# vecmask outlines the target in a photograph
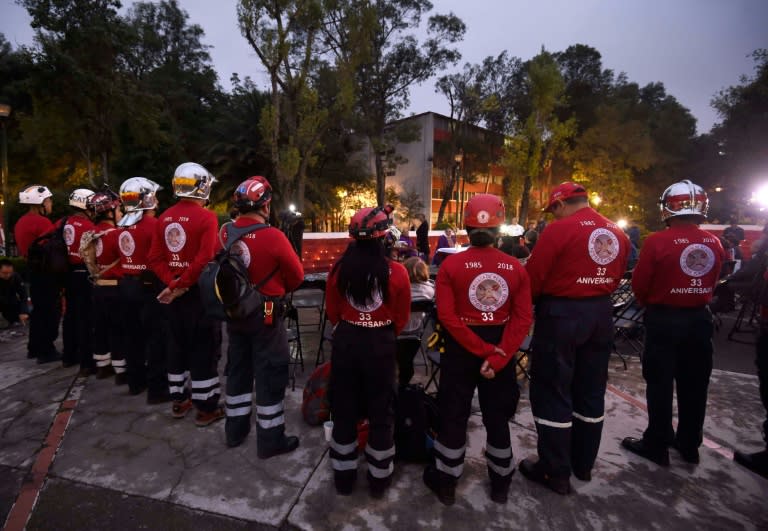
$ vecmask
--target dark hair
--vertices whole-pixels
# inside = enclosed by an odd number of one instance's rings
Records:
[[[386,257],[383,242],[381,238],[366,240],[355,240],[349,244],[341,259],[335,265],[332,274],[338,269],[338,288],[341,295],[350,298],[356,304],[363,306],[370,304],[376,291],[380,291],[383,301],[387,300],[389,277],[389,263]]]
[[[588,203],[588,198],[583,196],[579,196],[575,197],[570,197],[564,200],[564,202],[570,205]]]
[[[467,231],[471,245],[481,247],[487,246],[495,243],[498,237],[499,229],[498,227],[488,228],[481,228],[467,227]]]
[[[1,260],[0,258],[0,267],[3,267],[8,266],[13,267],[13,263],[12,261],[6,258],[2,258]]]

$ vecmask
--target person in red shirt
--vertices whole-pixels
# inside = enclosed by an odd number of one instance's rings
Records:
[[[108,189],[90,195],[87,201],[87,207],[95,225],[94,233],[102,235],[94,242],[96,263],[99,272],[97,277],[93,279],[93,357],[97,370],[97,379],[104,379],[116,373],[116,383],[125,383],[125,356],[123,352],[122,321],[119,309],[119,297],[118,280],[120,276],[117,222],[121,216],[119,195]]]
[[[369,436],[365,451],[368,467],[368,478],[370,496],[380,498],[391,483],[395,451],[393,402],[394,398],[396,358],[396,337],[409,321],[411,297],[408,275],[403,265],[386,258],[383,239],[391,222],[389,215],[393,209],[389,204],[384,207],[365,207],[355,213],[350,222],[349,232],[353,239],[342,256],[332,267],[326,289],[327,317],[334,326],[333,343],[333,364],[329,389],[331,416],[334,422],[330,447],[330,453],[336,491],[344,496],[350,494],[354,488],[357,472],[357,422],[364,404],[365,415],[369,420]]]
[[[552,188],[545,212],[551,212],[556,219],[541,233],[526,265],[535,306],[535,324],[531,347],[531,375],[530,400],[538,437],[538,462],[528,458],[519,463],[523,476],[563,495],[571,492],[570,476],[572,472],[578,480],[589,481],[600,443],[604,416],[604,398],[607,382],[607,373],[614,332],[610,294],[617,288],[627,266],[630,249],[629,239],[618,226],[589,207],[587,190],[579,184],[566,182]]]
[[[147,387],[147,404],[158,404],[170,401],[166,363],[166,351],[167,323],[157,296],[163,288],[158,278],[151,269],[149,262],[149,252],[157,226],[156,210],[158,206],[157,193],[161,188],[157,183],[143,177],[132,177],[121,183],[120,198],[126,213],[118,223],[119,229],[117,237],[120,256],[120,274],[119,285],[121,314],[124,327],[124,348],[126,360],[126,374],[129,390],[137,391]]]
[[[532,310],[529,279],[525,269],[516,259],[495,248],[505,211],[502,199],[492,194],[477,194],[468,201],[465,208],[465,224],[471,246],[463,253],[449,256],[442,262],[436,281],[436,295],[438,318],[446,333],[445,352],[440,362],[441,374],[438,396],[439,430],[434,445],[434,463],[425,469],[423,480],[443,504],[450,505],[455,502],[455,486],[463,471],[467,427],[474,391],[478,390],[483,421],[487,434],[485,457],[491,484],[491,499],[498,503],[506,503],[514,465],[508,424],[516,409],[519,398],[514,359],[521,344],[529,331],[532,320]]]
[[[248,271],[250,281],[266,299],[265,306],[244,319],[226,323],[229,340],[227,372],[226,407],[227,415],[225,429],[227,446],[234,447],[242,444],[250,431],[251,423],[252,394],[255,386],[256,401],[257,455],[263,459],[293,451],[300,445],[298,437],[285,435],[284,408],[284,397],[289,378],[289,347],[287,333],[280,310],[283,296],[299,287],[304,277],[303,267],[289,240],[282,231],[268,225],[272,192],[269,182],[263,176],[253,176],[241,183],[235,190],[233,200],[240,215],[233,223],[222,228],[222,240],[228,242],[230,229],[253,228],[232,244],[232,252],[240,256]]]
[[[149,256],[151,267],[165,287],[156,298],[167,306],[167,314],[173,340],[167,361],[170,394],[173,400],[172,411],[173,418],[184,418],[193,405],[197,410],[195,422],[199,426],[206,426],[224,417],[224,410],[218,405],[220,395],[217,362],[220,345],[220,325],[205,315],[197,283],[198,278],[203,268],[214,256],[218,243],[218,222],[215,214],[205,208],[215,179],[203,166],[195,163],[185,163],[176,168],[172,182],[174,193],[179,201],[165,211],[158,221]],[[186,385],[188,374],[191,382],[191,401]]]
[[[65,285],[66,309],[62,325],[63,339],[63,366],[68,367],[80,364],[80,376],[87,376],[96,373],[92,349],[92,287],[87,269],[79,252],[82,237],[84,233],[95,229],[87,209],[87,200],[94,192],[88,189],[76,189],[69,195],[69,204],[73,214],[59,221],[58,224],[64,223],[63,232],[65,242],[68,248],[69,268]]]
[[[50,275],[29,271],[28,277],[33,308],[30,314],[30,326],[28,344],[28,358],[36,358],[38,363],[47,363],[61,360],[61,355],[54,346],[58,333],[61,315],[60,286]],[[19,193],[19,202],[28,206],[28,211],[17,222],[14,227],[14,234],[20,256],[27,258],[29,247],[35,239],[54,230],[54,225],[46,216],[50,215],[52,208],[52,193],[47,187],[39,185],[30,185]]]
[[[649,236],[645,241],[632,277],[632,288],[637,299],[646,309],[644,320],[646,334],[643,360],[643,376],[647,384],[648,426],[641,438],[627,437],[622,442],[623,447],[662,466],[669,466],[668,446],[674,446],[686,462],[698,464],[706,406],[708,384],[713,364],[713,319],[707,305],[711,300],[726,255],[717,236],[700,229],[698,225],[706,219],[709,201],[704,190],[687,179],[667,187],[660,199],[661,218],[669,228]],[[673,390],[677,387],[679,427],[675,433],[672,422]]]

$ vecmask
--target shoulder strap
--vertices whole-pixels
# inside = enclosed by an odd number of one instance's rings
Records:
[[[219,232],[219,236],[220,242],[223,248],[228,251],[235,242],[248,233],[270,227],[270,224],[258,223],[242,227],[235,226],[231,221],[222,226]],[[225,232],[227,236],[227,242],[225,243],[222,236]]]

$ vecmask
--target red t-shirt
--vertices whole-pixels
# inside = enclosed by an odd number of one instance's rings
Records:
[[[158,219],[149,257],[152,269],[162,282],[171,289],[192,287],[196,283],[203,268],[214,256],[218,243],[218,223],[216,215],[195,202],[182,199],[163,213]]]
[[[21,217],[14,226],[14,234],[19,254],[24,257],[27,257],[29,247],[34,240],[39,237],[54,229],[54,224],[47,218],[37,213],[28,212]]]
[[[532,295],[535,299],[542,295],[579,299],[611,294],[618,286],[619,282],[626,270],[630,249],[629,239],[618,226],[589,207],[585,207],[564,218],[551,222],[541,234],[526,265],[526,269],[530,277]]]
[[[329,275],[326,291],[326,309],[328,318],[334,325],[342,320],[361,327],[380,327],[393,325],[396,335],[400,333],[409,320],[411,298],[410,283],[406,269],[401,264],[388,260],[390,269],[386,303],[381,293],[375,294],[372,301],[367,306],[361,306],[341,294],[337,282],[338,268]]]
[[[95,229],[95,226],[91,220],[84,215],[77,214],[77,215],[68,216],[63,231],[64,240],[68,248],[68,256],[70,265],[84,265],[79,252],[80,245],[83,234],[87,231]],[[60,226],[62,220],[58,220],[57,226]]]
[[[112,266],[100,274],[100,278],[106,280],[113,280],[121,278],[121,270],[119,266],[120,253],[118,247],[118,236],[119,232],[114,225],[104,221],[96,225],[95,231],[100,232],[107,231],[95,242],[96,257],[96,261],[98,265],[103,267]]]
[[[532,308],[529,278],[525,268],[514,258],[493,247],[471,247],[460,254],[450,255],[442,262],[436,281],[436,298],[439,321],[456,341],[470,353],[488,359],[494,370],[500,370],[512,359],[529,331],[532,320]],[[486,342],[470,329],[468,325],[504,325],[504,332],[498,347],[505,352],[506,357],[495,354],[495,346]]]
[[[718,280],[722,263],[725,258],[725,253],[719,240],[716,236],[691,224],[684,224],[670,227],[665,230],[650,235],[644,242],[637,265],[633,271],[632,286],[638,301],[644,305],[655,304],[679,307],[702,307],[712,300],[714,288]]]
[[[120,228],[117,237],[120,256],[120,268],[123,276],[138,276],[145,270],[150,269],[149,260],[149,253],[158,222],[157,218],[150,216],[145,213],[141,220],[132,226]]]
[[[262,282],[273,270],[278,269],[258,291],[267,296],[278,297],[295,290],[302,283],[304,275],[303,267],[286,236],[274,226],[243,235],[232,247],[233,254],[239,254],[248,269],[250,281],[255,284]],[[252,218],[241,216],[233,224],[238,227],[244,227],[260,223],[260,221]],[[226,230],[222,230],[222,239],[226,243],[227,239]]]

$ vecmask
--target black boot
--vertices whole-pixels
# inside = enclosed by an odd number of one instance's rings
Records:
[[[669,453],[667,448],[665,447],[657,449],[651,448],[645,443],[643,439],[639,439],[631,437],[627,437],[622,441],[621,445],[628,450],[640,456],[652,461],[660,466],[667,467],[669,466]]]
[[[441,472],[436,469],[434,465],[428,465],[425,469],[423,475],[423,480],[426,486],[435,493],[439,501],[449,507],[455,503],[455,482],[448,481],[442,476]]]
[[[291,452],[298,448],[299,444],[299,438],[295,436],[285,436],[280,444],[263,449],[261,444],[257,450],[257,456],[261,459],[267,459],[282,454]]]
[[[346,471],[334,471],[334,483],[337,494],[344,496],[350,495],[354,489],[357,476],[356,470],[348,470]]]
[[[561,495],[566,495],[571,493],[571,487],[569,478],[565,478],[553,477],[544,471],[539,462],[534,462],[529,459],[525,459],[520,462],[519,467],[522,474],[528,479],[540,484]]]
[[[391,479],[391,475],[384,478],[374,478],[369,471],[367,476],[369,484],[369,493],[372,498],[377,499],[382,499],[387,489],[390,487],[392,478]]]
[[[672,446],[676,449],[684,461],[693,464],[699,464],[700,458],[698,448],[685,448],[681,446],[675,441]]]
[[[735,461],[753,472],[762,476],[768,480],[768,449],[759,452],[749,454],[738,451],[734,452],[734,461]]]
[[[247,420],[242,417],[227,417],[225,424],[226,445],[231,448],[241,445],[245,441],[250,430],[250,415],[247,415]]]
[[[515,470],[509,476],[504,478],[491,476],[491,491],[490,496],[491,500],[497,503],[503,504],[507,503],[510,486],[512,476]]]

